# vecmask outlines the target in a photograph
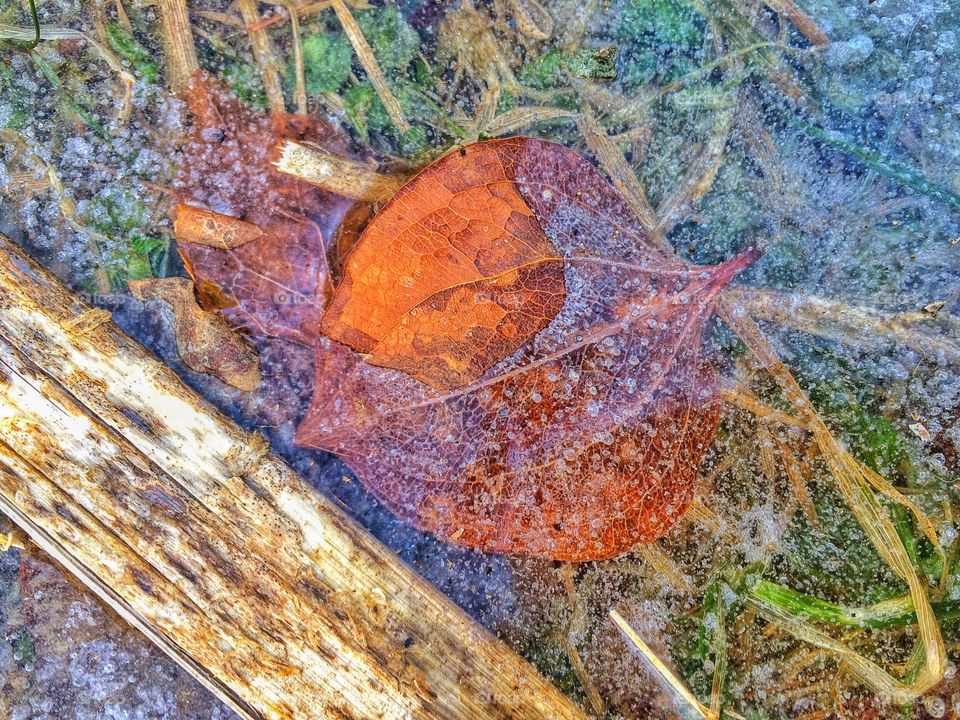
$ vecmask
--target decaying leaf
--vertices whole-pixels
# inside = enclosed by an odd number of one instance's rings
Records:
[[[175,208],[174,231],[176,237],[182,241],[214,247],[225,250],[231,250],[262,237],[264,233],[258,226],[230,216],[179,203]]]
[[[716,432],[720,414],[715,371],[702,355],[701,335],[720,289],[758,256],[753,248],[717,267],[690,266],[665,255],[649,239],[619,195],[586,160],[562,146],[528,138],[510,138],[469,147],[462,158],[475,158],[476,165],[446,158],[413,180],[358,244],[324,323],[324,330],[379,359],[377,345],[400,325],[413,329],[404,341],[408,359],[395,362],[409,372],[376,366],[339,342],[320,340],[314,401],[298,432],[298,443],[336,452],[396,514],[444,538],[489,551],[528,554],[577,561],[607,558],[666,533],[684,511],[692,496],[699,465]],[[450,295],[478,282],[474,274],[457,275],[478,252],[477,238],[501,241],[490,248],[512,268],[520,255],[543,269],[562,266],[566,298],[539,313],[547,325],[505,356],[503,346],[474,346],[467,361],[464,354],[472,333],[469,296],[456,304]],[[458,387],[446,372],[467,365],[480,376]],[[416,331],[428,324],[410,316],[425,302],[432,330],[424,344]],[[432,274],[428,263],[410,263],[409,249],[419,250],[444,270]],[[411,365],[417,356],[427,359],[419,373]],[[542,297],[556,303],[556,287]],[[430,343],[445,335],[439,351]],[[528,296],[526,312],[538,307]]]
[[[325,254],[353,201],[318,189],[277,171],[271,163],[277,159],[277,142],[286,139],[312,142],[347,156],[345,141],[318,118],[278,113],[267,117],[246,107],[212,78],[201,73],[192,77],[185,93],[193,125],[191,135],[184,145],[178,187],[182,202],[176,224],[179,252],[198,287],[200,299],[206,309],[220,309],[232,327],[240,327],[255,335],[276,336],[311,346],[331,284]]]
[[[347,259],[342,280],[322,321],[323,333],[364,353],[368,363],[399,369],[437,388],[455,388],[474,380],[496,362],[517,350],[547,325],[561,309],[565,295],[562,260],[517,188],[511,165],[516,146],[502,143],[478,143],[442,158],[405,185],[373,219]]]
[[[219,314],[203,310],[197,303],[192,282],[184,277],[167,277],[169,278],[131,281],[129,287],[131,294],[141,300],[158,300],[167,303],[172,310],[176,344],[181,360],[192,370],[213,375],[228,384],[245,391],[252,391],[259,385],[261,378],[258,356],[251,346],[230,328]]]

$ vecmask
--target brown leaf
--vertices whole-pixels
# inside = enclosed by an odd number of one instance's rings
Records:
[[[498,162],[463,170],[455,198],[446,187],[431,186],[432,196],[421,195],[423,206],[437,210],[436,196],[456,199],[484,188],[527,219],[520,202],[533,214],[522,231],[505,234],[504,243],[550,243],[561,256],[567,297],[557,315],[512,354],[500,358],[480,377],[460,387],[432,387],[403,372],[375,366],[344,346],[329,340],[320,342],[314,401],[297,434],[298,443],[337,452],[388,507],[417,526],[459,543],[489,551],[528,554],[574,561],[608,558],[666,533],[685,510],[692,496],[700,464],[720,422],[716,372],[701,354],[701,335],[720,289],[759,255],[752,249],[717,267],[690,266],[664,254],[649,240],[618,193],[579,155],[561,146],[528,138],[509,138],[469,149],[477,158],[496,156]],[[338,290],[336,294],[377,313],[372,324],[353,313],[349,329],[376,328],[350,337],[350,342],[372,349],[389,324],[388,309],[404,311],[444,288],[430,285],[418,295],[387,273]],[[448,233],[447,255],[461,250],[461,238],[472,239],[477,233]],[[382,258],[372,257],[359,266],[388,266],[394,260],[381,249]],[[343,337],[346,332],[332,321],[324,326]],[[459,311],[435,322],[459,321]],[[329,311],[343,316],[343,300]],[[505,256],[519,250],[512,247],[498,249]]]
[[[261,379],[258,356],[249,344],[229,328],[219,313],[204,311],[197,303],[192,282],[186,278],[178,277],[130,281],[129,286],[131,294],[141,300],[158,300],[167,303],[172,309],[175,338],[180,359],[192,370],[213,375],[229,385],[249,392],[257,388]]]
[[[342,280],[320,325],[325,334],[366,354],[366,362],[399,369],[435,387],[454,388],[474,380],[496,362],[513,353],[547,325],[560,310],[565,296],[562,260],[536,220],[532,210],[519,193],[508,168],[515,148],[503,143],[478,143],[445,156],[407,183],[371,221],[346,261]]]
[[[182,241],[200,244],[227,250],[231,250],[262,237],[264,232],[257,226],[239,219],[180,203],[175,208],[174,232],[177,238]]]
[[[271,163],[278,158],[277,143],[284,139],[309,141],[346,155],[346,144],[330,125],[315,117],[281,114],[266,116],[249,109],[211,77],[199,72],[189,82],[185,96],[193,125],[191,134],[184,145],[178,187],[181,201],[189,206],[184,216],[178,211],[176,229],[180,254],[200,290],[199,296],[206,309],[220,309],[232,327],[240,327],[255,335],[279,337],[312,346],[331,285],[325,252],[353,201],[323,191],[278,172]]]

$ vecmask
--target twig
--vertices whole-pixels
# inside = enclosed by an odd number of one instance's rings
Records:
[[[262,82],[271,112],[276,113],[281,113],[285,111],[285,105],[278,67],[279,63],[276,57],[271,40],[265,31],[261,29],[254,29],[260,19],[256,0],[237,0],[237,5],[249,36],[256,61],[260,71]]]
[[[199,67],[192,35],[186,0],[157,0],[157,10],[160,18],[161,30],[165,52],[165,63],[167,84],[171,90],[178,92],[184,87],[188,79]]]
[[[344,31],[351,43],[374,88],[385,108],[394,126],[402,133],[407,133],[411,128],[409,124],[404,117],[402,108],[390,89],[371,48],[355,19],[343,0],[331,0],[331,4]]]

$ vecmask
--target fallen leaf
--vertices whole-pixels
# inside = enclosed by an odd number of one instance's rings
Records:
[[[494,363],[514,352],[545,327],[560,310],[565,297],[563,262],[520,193],[509,170],[514,146],[501,143],[478,143],[442,158],[407,183],[372,220],[347,258],[342,279],[320,326],[326,335],[366,354],[366,362],[399,369],[437,388],[455,388],[476,379]]]
[[[400,364],[414,373],[378,366],[344,345],[324,338],[319,344],[314,400],[296,435],[299,444],[331,451],[343,458],[365,485],[397,515],[441,537],[488,551],[536,555],[577,562],[607,558],[665,534],[683,513],[692,497],[700,463],[720,422],[716,372],[702,354],[701,336],[720,289],[760,254],[752,248],[718,267],[690,266],[662,252],[645,234],[622,199],[589,162],[562,146],[528,138],[512,138],[470,146],[464,155],[482,161],[446,174],[459,160],[443,159],[439,170],[426,170],[393,208],[392,220],[375,234],[402,236],[412,226],[442,234],[443,242],[427,232],[424,253],[444,269],[435,273],[425,260],[404,270],[386,236],[367,248],[363,238],[348,261],[344,282],[324,320],[324,330],[381,361],[376,347],[400,323],[417,328],[424,324],[410,314],[426,301],[437,338],[446,333],[442,349],[426,351],[413,334]],[[562,266],[566,295],[554,317],[552,305],[539,313],[548,323],[507,356],[501,347],[468,349],[471,303],[455,304],[449,314],[436,299],[450,300],[451,268],[464,269],[452,257],[476,255],[476,237],[492,239],[491,231],[447,231],[454,218],[466,228],[499,225],[502,243],[492,246],[509,269],[523,252],[537,266]],[[492,360],[492,367],[459,388],[445,373],[469,366],[467,377]],[[457,205],[464,196],[477,200],[488,214],[471,226],[477,204]],[[396,247],[399,255],[422,246],[411,236]],[[411,367],[418,357],[428,358],[428,371]],[[555,302],[559,291],[552,286],[544,302]],[[464,284],[479,282],[465,272]]]
[[[167,303],[172,310],[175,340],[181,360],[192,370],[213,375],[229,385],[249,392],[257,388],[261,379],[258,356],[251,346],[230,328],[218,313],[203,310],[197,303],[192,282],[184,277],[169,277],[161,279],[150,279],[131,281],[129,287],[131,294],[139,300],[157,300]]]
[[[278,157],[277,142],[286,139],[311,142],[337,152],[348,153],[344,139],[328,124],[315,117],[285,114],[263,115],[247,107],[206,73],[193,75],[186,90],[187,107],[192,121],[192,132],[183,146],[177,190],[181,200],[175,227],[180,255],[198,287],[198,295],[205,309],[221,310],[229,324],[258,336],[278,337],[307,345],[314,343],[321,314],[332,285],[325,251],[335,240],[336,232],[354,201],[323,191],[277,171],[272,164]]]
[[[214,247],[225,250],[232,250],[262,237],[264,233],[257,225],[229,216],[179,203],[175,209],[174,232],[178,240]]]

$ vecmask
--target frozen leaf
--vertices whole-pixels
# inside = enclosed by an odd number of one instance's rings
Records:
[[[270,164],[278,158],[277,143],[282,140],[308,141],[346,155],[345,142],[326,124],[317,118],[284,114],[265,116],[246,107],[208,76],[199,74],[192,78],[187,90],[187,103],[193,124],[192,133],[185,144],[178,186],[181,201],[191,206],[187,212],[196,218],[204,209],[223,227],[244,228],[236,237],[246,241],[229,249],[203,240],[217,231],[177,223],[179,250],[187,268],[197,284],[201,302],[206,309],[220,309],[232,327],[240,327],[256,335],[278,337],[309,345],[313,343],[330,281],[325,255],[352,201],[321,190],[279,172]]]
[[[230,329],[220,315],[200,309],[194,294],[193,285],[186,277],[168,277],[170,278],[130,281],[129,288],[133,296],[141,300],[157,300],[167,303],[172,311],[176,344],[181,360],[192,370],[213,375],[228,384],[245,391],[252,391],[259,385],[261,377],[257,354],[249,344]]]
[[[579,155],[561,146],[528,138],[513,138],[472,146],[464,157],[483,160],[448,176],[443,170],[462,162],[454,155],[417,178],[393,208],[391,236],[399,238],[412,220],[444,234],[434,261],[455,266],[452,256],[474,247],[478,232],[445,232],[454,216],[466,224],[477,204],[456,204],[472,194],[488,203],[482,216],[494,227],[493,198],[511,208],[496,224],[506,230],[496,251],[503,257],[533,248],[534,265],[545,266],[548,244],[561,256],[566,296],[550,323],[476,379],[460,387],[432,387],[406,373],[376,366],[341,344],[326,340],[320,343],[314,401],[297,434],[300,444],[334,451],[349,464],[365,484],[398,515],[442,537],[488,551],[529,554],[578,561],[610,557],[666,533],[689,504],[701,460],[714,437],[720,417],[715,371],[702,355],[701,334],[720,290],[758,255],[752,249],[717,267],[691,266],[669,257],[648,239],[617,192]],[[421,288],[416,266],[408,266],[413,283],[395,282],[404,275],[385,269],[339,289],[325,328],[370,352],[407,310],[439,290]],[[384,247],[365,260],[363,240],[359,241],[355,267],[388,266],[392,259]],[[457,305],[451,315],[433,304],[437,327],[456,325],[463,310]],[[343,297],[366,310],[350,315]]]

